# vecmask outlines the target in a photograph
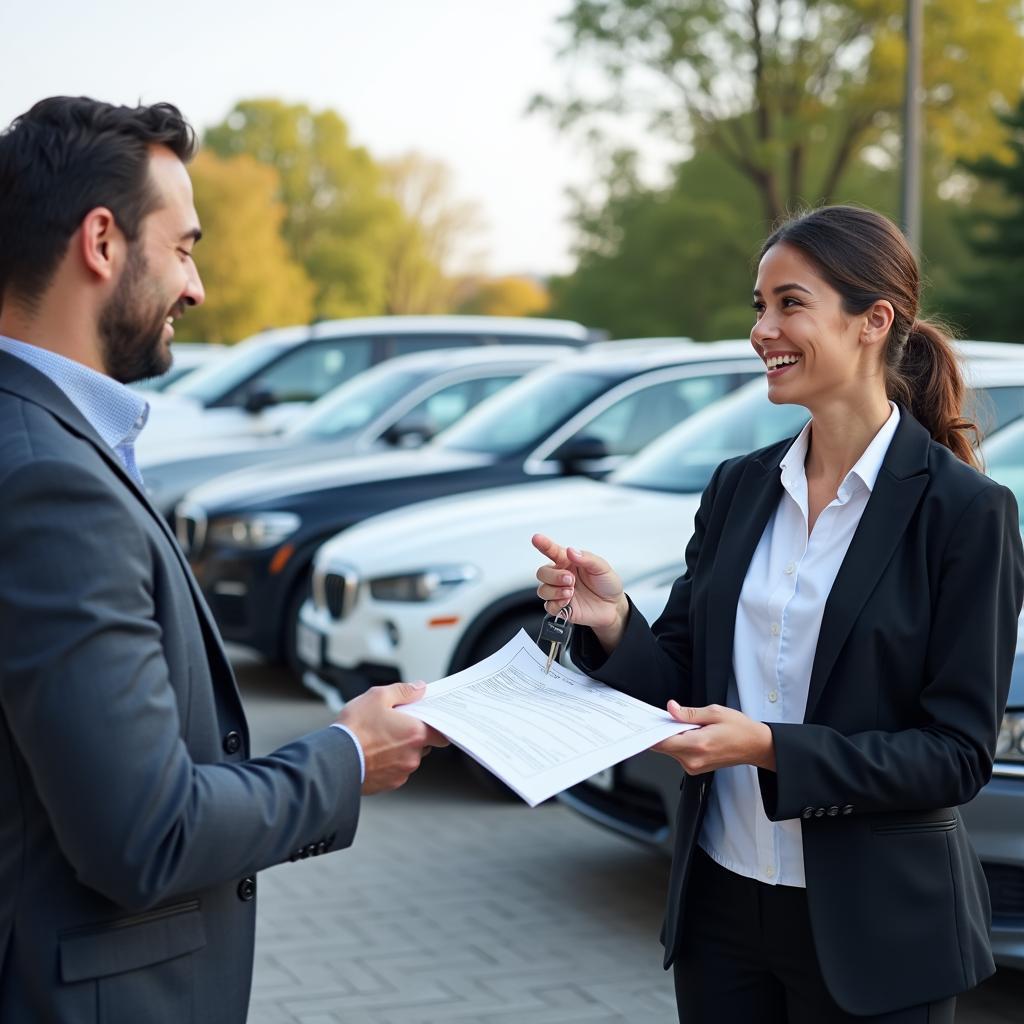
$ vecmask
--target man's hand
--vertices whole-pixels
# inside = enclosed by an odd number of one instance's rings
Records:
[[[419,720],[394,709],[398,706],[411,703],[420,699],[426,692],[426,684],[395,683],[387,686],[374,687],[347,703],[336,720],[354,732],[362,748],[365,761],[365,777],[362,788],[364,795],[397,789],[406,782],[432,747],[441,747],[449,745],[445,737]]]
[[[665,740],[650,749],[675,758],[689,775],[698,775],[720,768],[743,764],[749,764],[773,771],[776,767],[773,736],[769,727],[735,710],[717,705],[698,708],[683,708],[674,700],[668,702],[667,708],[672,717],[683,723],[702,726]]]

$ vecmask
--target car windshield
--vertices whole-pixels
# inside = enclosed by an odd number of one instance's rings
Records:
[[[483,403],[438,437],[437,443],[445,448],[501,456],[526,449],[546,437],[554,428],[567,420],[586,404],[618,381],[618,377],[594,372],[558,371],[530,376],[508,387]]]
[[[1006,427],[993,436],[983,447],[984,466],[988,475],[1011,490],[1017,501],[1021,529],[1024,531],[1024,418]]]
[[[716,467],[725,460],[760,448],[798,433],[809,417],[807,410],[801,406],[772,404],[768,399],[765,380],[758,379],[688,418],[685,422],[647,447],[608,478],[611,483],[653,490],[681,493],[699,493],[706,487]]]
[[[398,401],[433,375],[427,370],[394,369],[385,365],[377,370],[371,370],[358,375],[333,390],[310,406],[286,431],[286,436],[293,439],[333,440],[349,436],[365,427]]]
[[[205,405],[214,403],[257,372],[289,347],[286,343],[255,339],[250,343],[242,343],[207,366],[201,368],[168,386],[167,393],[185,396]]]

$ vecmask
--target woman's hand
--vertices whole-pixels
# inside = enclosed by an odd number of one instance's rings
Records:
[[[590,626],[607,652],[614,649],[622,635],[629,609],[620,578],[604,559],[590,553],[563,547],[540,533],[532,537],[533,546],[552,561],[541,567],[536,574],[540,584],[537,591],[548,613],[554,615],[566,605],[572,603],[571,620],[574,624]]]
[[[699,708],[683,708],[674,700],[668,702],[667,708],[672,717],[683,723],[697,725],[702,728],[687,731],[655,745],[652,750],[675,758],[687,774],[696,775],[717,769],[742,764],[749,764],[772,771],[776,768],[773,736],[769,727],[736,710],[716,705]]]

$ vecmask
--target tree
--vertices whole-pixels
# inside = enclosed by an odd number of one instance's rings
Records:
[[[468,283],[468,294],[459,305],[458,312],[462,314],[497,316],[529,316],[546,312],[550,305],[550,297],[546,289],[531,277],[507,276]]]
[[[566,98],[537,97],[535,107],[552,111],[561,126],[598,125],[631,113],[644,115],[647,128],[681,145],[713,149],[757,191],[763,219],[769,224],[800,203],[831,202],[852,158],[869,146],[893,156],[898,133],[905,50],[902,33],[904,0],[575,0],[559,23],[568,37],[562,55],[597,68],[602,85],[591,93],[573,92]],[[975,158],[999,145],[989,114],[993,103],[1012,104],[1019,89],[1024,55],[1020,0],[927,0],[924,62],[928,134],[940,159]],[[825,155],[815,176],[807,172],[814,156]]]
[[[1019,311],[1021,285],[1024,280],[1024,95],[1015,110],[999,118],[1007,133],[1006,146],[1008,160],[987,156],[967,164],[967,168],[989,192],[997,192],[988,200],[988,209],[979,209],[979,202],[964,219],[965,234],[974,257],[970,268],[961,275],[961,287],[955,299],[955,313],[972,336],[1018,342],[1024,341],[1024,330]]]
[[[206,302],[186,315],[178,329],[179,337],[216,342],[233,342],[268,327],[307,322],[312,314],[313,286],[301,265],[293,260],[280,233],[286,212],[278,198],[277,172],[245,154],[225,159],[203,149],[190,166],[196,206],[205,235],[195,254],[207,294]]]
[[[398,202],[406,215],[405,222],[394,235],[388,257],[387,313],[440,313],[450,310],[453,299],[453,264],[461,249],[480,230],[481,218],[477,205],[454,199],[451,170],[444,163],[415,152],[410,152],[383,164],[385,188]]]
[[[398,202],[387,191],[381,171],[366,149],[351,144],[346,123],[334,110],[314,112],[305,104],[286,104],[273,98],[240,101],[224,121],[205,132],[205,144],[222,157],[246,153],[277,170],[285,216],[282,232],[294,258],[304,267],[315,288],[314,313],[318,318],[380,313],[386,308],[389,272],[386,254],[405,220]]]

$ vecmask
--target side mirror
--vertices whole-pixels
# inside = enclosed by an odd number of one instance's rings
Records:
[[[578,475],[587,473],[586,464],[607,458],[610,454],[606,444],[603,439],[593,436],[581,435],[569,439],[552,454],[551,458],[560,464],[564,473],[568,475]]]
[[[261,387],[255,387],[246,394],[243,406],[246,412],[254,415],[258,414],[267,408],[277,404],[277,399],[274,393],[270,389]]]
[[[433,437],[433,431],[426,419],[402,419],[390,426],[382,435],[382,440],[390,446],[398,448],[417,448]]]

